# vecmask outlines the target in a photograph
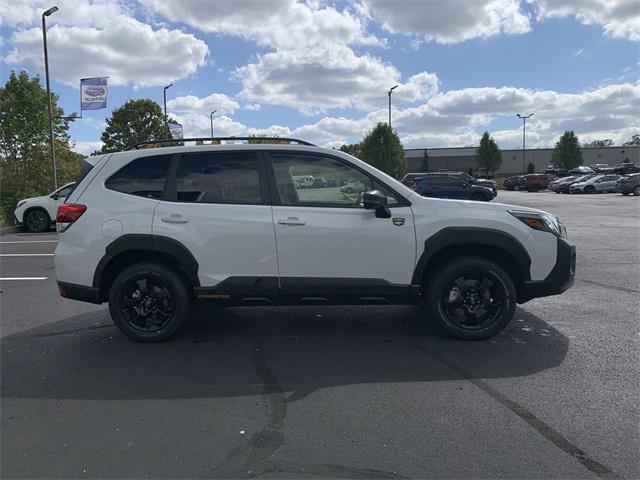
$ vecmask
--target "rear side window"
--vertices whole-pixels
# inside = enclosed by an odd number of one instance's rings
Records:
[[[257,156],[255,152],[207,152],[187,154],[182,155],[176,173],[176,193],[178,202],[221,204],[262,204]]]
[[[120,192],[137,196],[155,199],[160,199],[162,198],[171,157],[170,155],[165,155],[161,156],[149,156],[136,159],[125,166],[109,178],[105,184],[107,188]]]

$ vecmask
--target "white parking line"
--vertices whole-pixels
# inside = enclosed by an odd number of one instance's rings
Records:
[[[33,240],[31,241],[0,241],[0,244],[13,244],[32,243],[57,243],[57,240]]]
[[[0,277],[0,281],[10,281],[29,280],[45,280],[49,277],[2,277],[1,279]]]
[[[14,254],[0,254],[0,257],[18,257],[39,256],[54,256],[54,254],[52,253],[36,253],[32,254],[22,253],[16,253]]]

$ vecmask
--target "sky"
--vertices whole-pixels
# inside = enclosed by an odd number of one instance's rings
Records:
[[[79,79],[96,76],[109,76],[108,109],[85,112],[69,129],[75,150],[87,154],[100,147],[100,137],[110,112],[132,98],[150,98],[163,105],[163,86],[174,83],[167,91],[167,113],[183,124],[185,137],[210,136],[210,112],[214,110],[215,136],[238,136],[262,133],[294,137],[333,147],[362,140],[363,134],[388,117],[388,88],[398,85],[392,96],[392,124],[406,148],[457,147],[475,145],[487,129],[503,149],[522,146],[522,121],[515,115],[536,113],[527,123],[527,147],[551,147],[565,130],[574,130],[582,143],[608,138],[618,145],[640,132],[640,2],[633,0],[185,0],[0,0],[0,80],[4,84],[12,70],[44,75],[41,13],[55,4],[60,10],[46,19],[52,87],[66,113],[79,112]]]

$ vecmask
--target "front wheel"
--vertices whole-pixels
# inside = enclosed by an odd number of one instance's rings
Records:
[[[24,219],[24,223],[26,227],[29,232],[37,233],[41,233],[49,230],[51,225],[51,220],[48,214],[43,210],[38,208],[30,211],[26,214]]]
[[[590,185],[584,188],[584,193],[591,194],[595,193],[595,187],[594,187]]]
[[[130,266],[121,272],[114,281],[109,292],[109,310],[114,324],[126,335],[134,340],[142,342],[156,342],[164,340],[174,335],[184,324],[191,310],[192,298],[184,280],[172,270],[161,264],[150,262],[145,262]]]
[[[425,286],[427,308],[438,326],[453,337],[468,340],[481,340],[489,338],[501,332],[513,318],[516,306],[516,290],[510,275],[496,263],[479,257],[461,257],[445,265],[430,278]]]

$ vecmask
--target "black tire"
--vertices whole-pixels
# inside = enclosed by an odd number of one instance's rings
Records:
[[[496,263],[480,257],[460,257],[444,265],[430,278],[425,286],[425,300],[428,311],[439,327],[451,336],[466,340],[481,340],[489,338],[501,332],[513,318],[516,307],[516,290],[510,275]]]
[[[635,188],[633,192],[635,196],[640,196],[640,186],[639,186],[635,187]]]
[[[621,192],[623,196],[628,196],[630,193],[631,192]]]
[[[595,187],[591,186],[593,185],[589,185],[584,188],[584,193],[588,194],[592,194],[595,193]]]
[[[519,191],[521,187],[519,185],[515,185],[513,188],[514,191]]]
[[[51,220],[47,212],[40,208],[36,208],[27,212],[24,217],[24,224],[27,230],[34,233],[40,233],[48,231],[51,227]]]
[[[477,201],[486,201],[485,196],[480,193],[473,193],[470,198],[470,200]]]
[[[140,342],[157,342],[165,340],[176,334],[184,325],[190,313],[192,304],[192,293],[185,280],[171,269],[161,264],[150,262],[143,262],[131,266],[122,271],[115,279],[109,291],[109,310],[114,323],[127,337]]]

